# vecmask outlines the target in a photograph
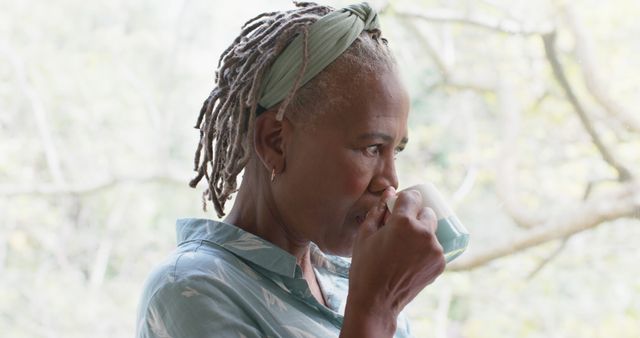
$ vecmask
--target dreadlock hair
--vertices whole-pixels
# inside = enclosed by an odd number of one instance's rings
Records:
[[[303,86],[298,88],[308,60],[307,49],[308,26],[335,9],[309,2],[294,2],[298,8],[286,11],[263,13],[246,22],[242,27],[241,33],[221,55],[215,74],[215,86],[201,108],[195,127],[200,130],[200,138],[194,158],[194,169],[198,174],[188,184],[194,189],[204,176],[209,184],[202,196],[204,211],[208,200],[212,201],[218,216],[223,217],[225,203],[236,190],[238,174],[244,169],[252,153],[252,135],[263,77],[276,58],[298,34],[302,34],[304,44],[303,63],[292,90],[279,105],[276,117],[281,121],[284,114],[305,115],[292,117],[309,119],[317,116],[323,105],[317,103],[335,104],[340,95],[328,96],[335,84],[328,74],[358,70],[354,75],[374,71],[381,65],[391,68],[396,64],[388,48],[386,39],[380,37],[380,30],[362,32],[348,49],[326,68]]]

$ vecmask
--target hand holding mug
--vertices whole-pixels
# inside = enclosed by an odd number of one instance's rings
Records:
[[[470,236],[468,231],[455,215],[443,197],[432,183],[426,183],[424,184],[416,185],[404,190],[414,190],[419,192],[422,197],[423,206],[431,208],[435,212],[437,219],[437,226],[436,235],[438,242],[442,245],[447,263],[451,262],[465,251],[468,245]],[[386,203],[389,210],[393,210],[397,197],[396,195],[387,199]]]

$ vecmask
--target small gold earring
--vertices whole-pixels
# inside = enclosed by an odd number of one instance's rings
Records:
[[[275,172],[275,168],[272,168],[271,178],[271,182],[273,182],[275,178],[276,174]]]

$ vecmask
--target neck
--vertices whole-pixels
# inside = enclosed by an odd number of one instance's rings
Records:
[[[264,172],[258,165],[256,160],[252,158],[246,166],[243,180],[232,209],[224,221],[262,238],[288,252],[296,258],[297,264],[301,267],[303,276],[307,281],[311,292],[319,303],[326,305],[314,273],[310,257],[310,241],[297,233],[292,227],[288,226],[278,209],[273,196],[272,183]]]
[[[266,175],[259,173],[257,161],[252,159],[246,166],[242,184],[238,192],[232,209],[226,217],[224,221],[262,238],[281,248],[296,257],[297,262],[304,270],[311,267],[309,249],[310,241],[297,234],[295,230],[286,224],[277,208],[269,180]]]

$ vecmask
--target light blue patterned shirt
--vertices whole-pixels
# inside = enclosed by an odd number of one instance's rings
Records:
[[[342,258],[322,254],[317,247],[312,245],[311,260],[320,286],[328,307],[321,304],[313,297],[294,256],[261,238],[229,224],[203,219],[182,219],[177,221],[178,247],[168,258],[150,274],[144,288],[138,311],[137,337],[201,338],[206,337],[298,337],[302,338],[321,337],[338,337],[342,325],[348,287],[348,277],[349,263]],[[401,315],[395,337],[409,337],[407,321]]]

